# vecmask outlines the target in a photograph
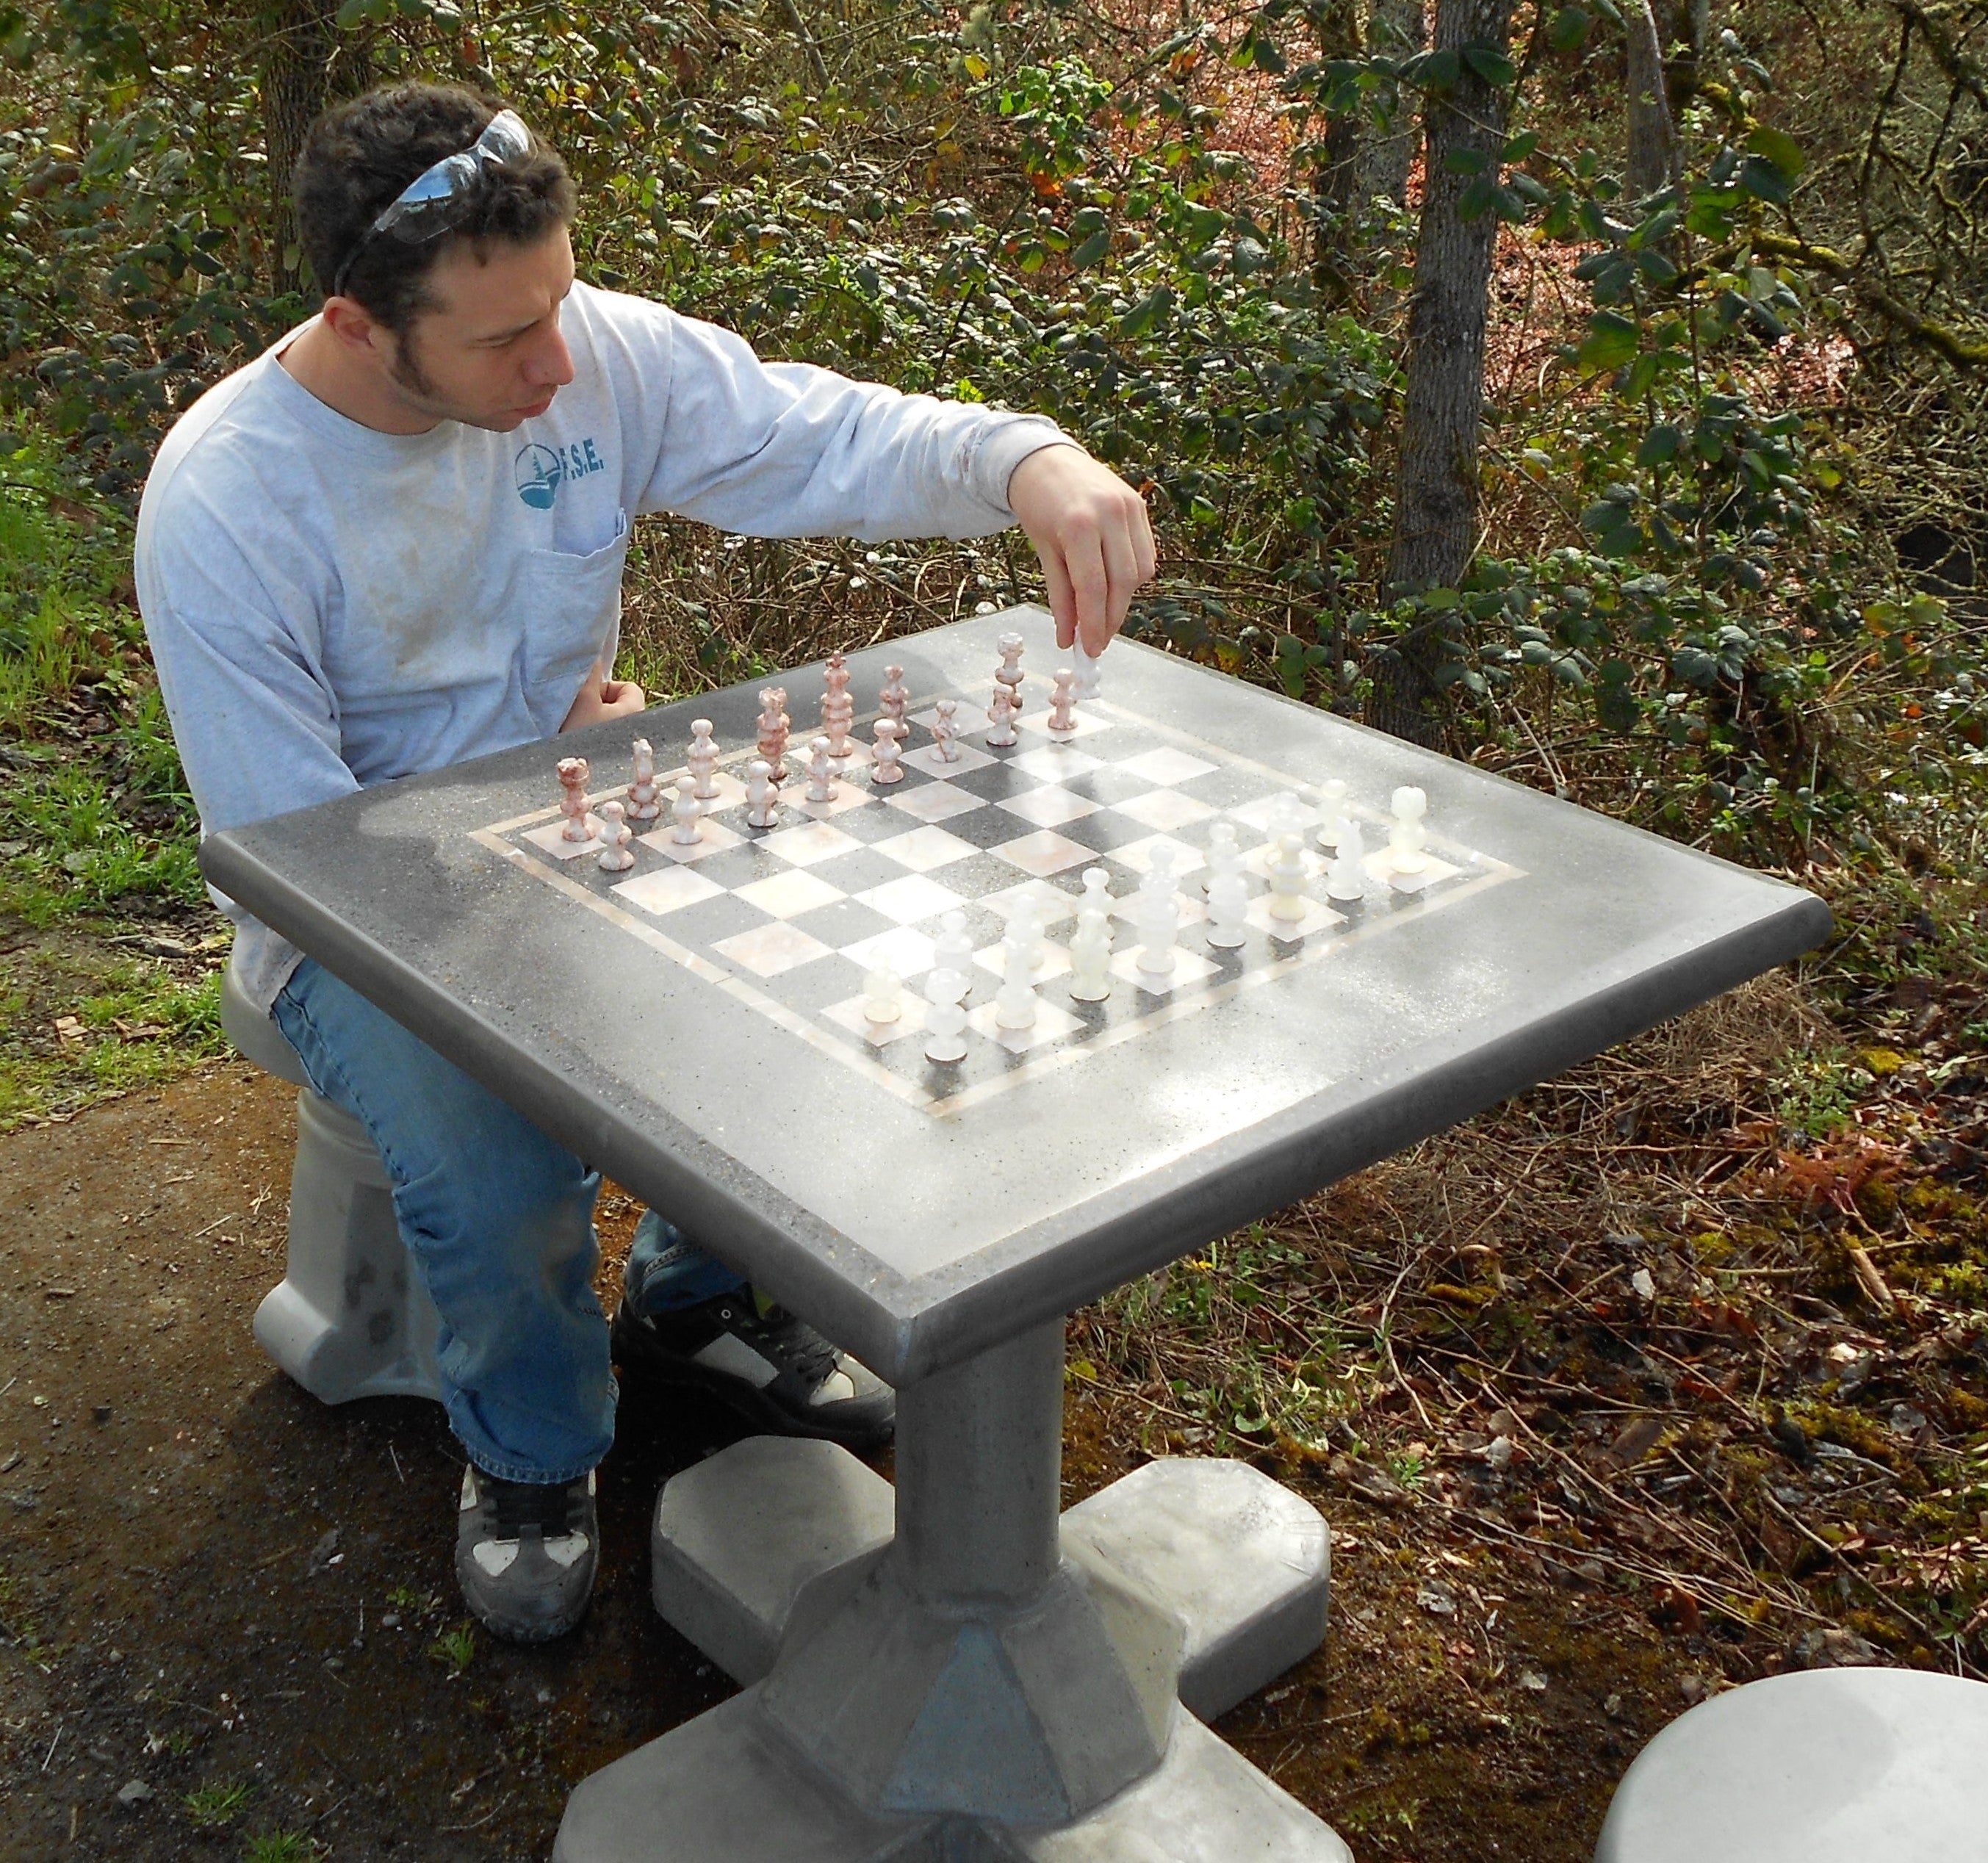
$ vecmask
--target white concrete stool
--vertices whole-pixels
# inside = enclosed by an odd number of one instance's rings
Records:
[[[262,1301],[254,1319],[254,1337],[276,1364],[309,1392],[329,1405],[381,1395],[440,1398],[434,1359],[438,1316],[413,1270],[391,1202],[392,1184],[361,1123],[310,1089],[299,1059],[272,1018],[259,1013],[241,989],[232,965],[224,979],[220,1015],[224,1030],[245,1058],[298,1087],[298,1144],[291,1185],[286,1276]]]
[[[1835,1668],[1770,1677],[1709,1699],[1665,1727],[1636,1759],[1614,1795],[1601,1838],[1595,1863],[1988,1863],[1988,1685],[1939,1672],[1885,1668]]]

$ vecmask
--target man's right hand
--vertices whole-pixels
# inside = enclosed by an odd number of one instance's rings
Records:
[[[597,668],[591,671],[559,729],[562,733],[605,720],[635,715],[646,708],[647,701],[644,689],[633,681],[618,681],[604,677]]]

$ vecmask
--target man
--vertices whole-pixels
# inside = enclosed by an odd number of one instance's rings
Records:
[[[167,437],[145,490],[137,537],[137,582],[164,693],[205,830],[218,830],[644,708],[645,695],[612,675],[630,519],[664,510],[759,535],[980,536],[1020,522],[1040,555],[1061,642],[1100,652],[1154,565],[1151,533],[1137,495],[1043,419],[910,397],[803,366],[762,364],[737,336],[651,303],[576,283],[569,236],[576,191],[561,161],[495,100],[452,88],[404,83],[333,109],[313,126],[294,177],[301,241],[329,295],[317,316],[204,395]],[[573,1155],[263,926],[235,908],[238,976],[296,1050],[315,1090],[360,1118],[381,1151],[409,1251],[442,1319],[438,1361],[450,1422],[468,1454],[458,1521],[456,1568],[471,1609],[500,1635],[537,1641],[569,1630],[585,1611],[597,1557],[592,1471],[611,1442],[615,1397],[608,1328],[591,1289],[597,1176]],[[613,1335],[623,1366],[712,1392],[766,1428],[869,1445],[889,1436],[892,1393],[651,1212],[641,1223]]]

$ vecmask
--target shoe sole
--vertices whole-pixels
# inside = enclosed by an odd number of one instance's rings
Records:
[[[509,1643],[530,1645],[549,1642],[570,1633],[583,1621],[590,1606],[592,1587],[578,1609],[570,1618],[529,1622],[507,1620],[480,1608],[473,1599],[462,1554],[459,1548],[454,1563],[459,1589],[468,1608],[485,1628]]]
[[[610,1335],[613,1357],[622,1368],[657,1386],[695,1390],[710,1397],[772,1435],[833,1442],[854,1450],[871,1450],[887,1445],[894,1436],[894,1415],[881,1424],[837,1428],[800,1418],[734,1374],[712,1371],[659,1345],[630,1317],[625,1304],[617,1311]]]

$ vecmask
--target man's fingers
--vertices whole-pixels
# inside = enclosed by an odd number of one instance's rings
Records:
[[[1104,555],[1109,579],[1109,622],[1111,634],[1114,637],[1122,626],[1137,589],[1144,579],[1139,573],[1135,547],[1132,538],[1121,532],[1114,532],[1106,536]]]
[[[1067,649],[1076,637],[1076,602],[1071,584],[1060,554],[1053,547],[1037,552],[1043,572],[1049,603],[1054,620],[1059,648]]]
[[[1087,531],[1080,537],[1070,539],[1066,551],[1065,564],[1074,597],[1076,636],[1080,638],[1085,651],[1094,658],[1102,653],[1111,638],[1108,622],[1110,586],[1102,542],[1095,532]]]

